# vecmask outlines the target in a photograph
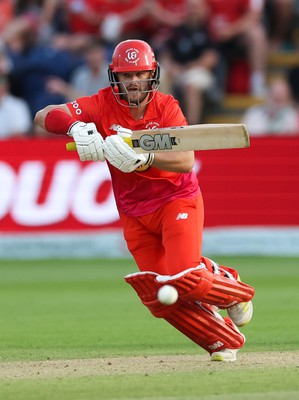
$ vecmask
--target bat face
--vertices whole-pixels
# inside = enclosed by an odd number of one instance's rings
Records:
[[[147,134],[142,135],[139,139],[132,139],[132,148],[140,148],[147,152],[158,151],[172,150],[176,151],[175,147],[178,146],[178,137],[172,136],[168,133],[158,134],[153,135]]]
[[[249,136],[246,127],[242,124],[201,124],[199,125],[192,125],[163,128],[159,128],[148,130],[133,131],[130,143],[127,143],[138,153],[147,152],[180,151],[218,149],[241,148],[249,147]]]

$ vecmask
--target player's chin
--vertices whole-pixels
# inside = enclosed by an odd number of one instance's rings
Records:
[[[132,106],[136,106],[140,105],[140,104],[142,101],[139,96],[127,96],[127,102]]]
[[[147,93],[140,93],[140,92],[136,95],[138,96],[133,96],[130,98],[130,102],[133,103],[137,104],[135,105],[140,105],[145,101],[147,97]]]
[[[133,101],[137,102],[139,100],[140,94],[138,91],[130,91],[127,96],[130,101],[133,102]]]

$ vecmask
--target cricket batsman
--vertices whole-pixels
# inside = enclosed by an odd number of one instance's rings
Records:
[[[126,276],[124,280],[132,286],[143,303],[155,317],[162,318],[202,348],[208,352],[212,361],[235,361],[237,352],[245,344],[245,336],[237,329],[250,321],[253,311],[252,301],[254,288],[240,281],[238,272],[234,269],[219,265],[201,254],[204,213],[203,200],[196,175],[193,169],[194,151],[138,154],[122,139],[131,135],[132,130],[150,129],[188,125],[177,100],[158,91],[160,70],[150,45],[142,40],[126,40],[116,45],[108,71],[110,86],[91,96],[82,97],[65,104],[47,106],[36,114],[35,123],[50,133],[66,134],[73,138],[81,161],[107,162],[111,176],[114,194],[127,246],[137,264],[139,271]],[[158,300],[158,290],[165,285],[170,285],[176,289],[178,297],[173,304],[165,304]],[[223,315],[219,313],[219,309],[224,310]]]

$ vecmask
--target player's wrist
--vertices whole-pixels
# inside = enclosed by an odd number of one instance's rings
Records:
[[[153,164],[155,156],[155,154],[153,153],[148,153],[147,158],[147,160],[145,164],[143,165],[147,165],[149,167]]]
[[[155,155],[154,153],[149,153],[144,156],[148,157],[146,158],[146,162],[140,166],[136,169],[136,172],[143,172],[149,169],[151,165],[152,165],[154,161]]]
[[[67,132],[66,132],[68,136],[73,137],[73,132],[79,128],[80,126],[77,125],[83,122],[79,121],[76,121],[72,123],[70,127],[69,127]],[[84,126],[86,125],[84,122]],[[74,128],[76,129],[73,129]]]

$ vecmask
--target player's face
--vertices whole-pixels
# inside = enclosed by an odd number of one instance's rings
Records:
[[[120,89],[120,93],[121,97],[127,101],[130,106],[140,106],[147,98],[151,89],[151,85],[152,71],[138,71],[136,72],[124,72],[116,74],[118,78]]]

